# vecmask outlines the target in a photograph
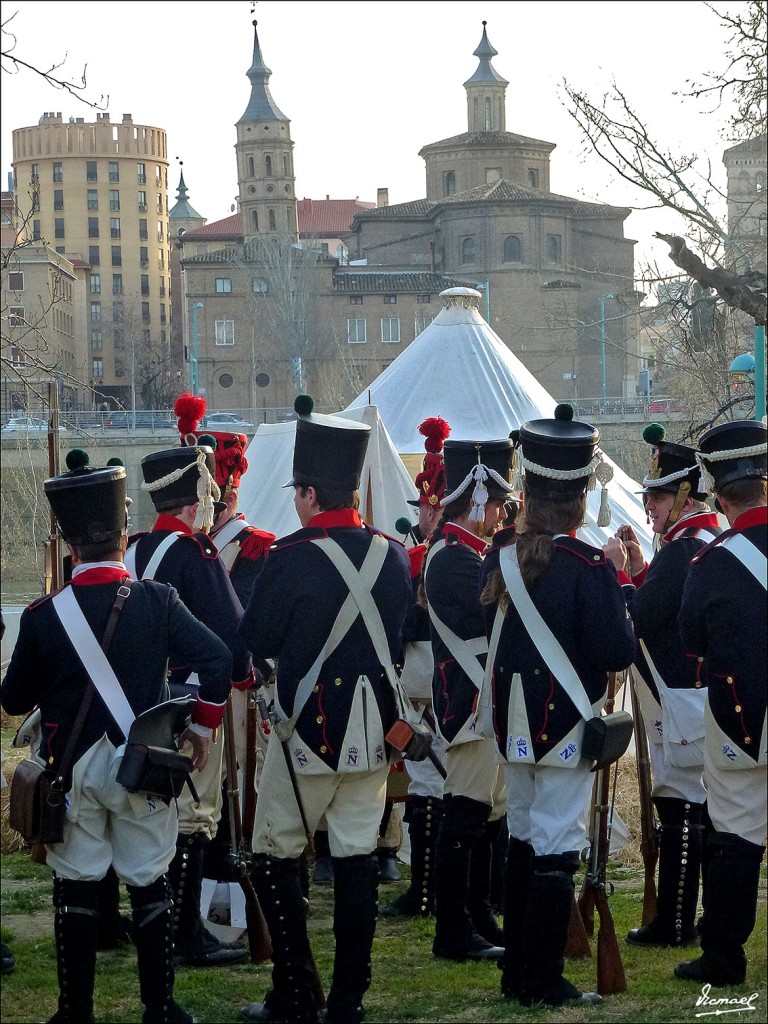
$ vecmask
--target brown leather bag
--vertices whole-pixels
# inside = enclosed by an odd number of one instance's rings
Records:
[[[11,781],[9,807],[9,824],[28,843],[56,844],[62,841],[66,809],[61,776],[33,759],[26,759],[17,766]]]

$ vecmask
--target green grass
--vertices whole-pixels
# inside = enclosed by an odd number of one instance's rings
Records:
[[[491,964],[455,964],[435,960],[431,954],[433,923],[395,918],[380,918],[373,953],[373,981],[366,999],[366,1020],[372,1024],[388,1022],[538,1022],[689,1022],[697,1024],[696,1003],[700,987],[675,980],[671,970],[682,957],[673,950],[645,950],[621,944],[628,989],[625,994],[609,997],[601,1008],[523,1011],[516,1003],[503,1002],[498,995],[499,971]],[[16,971],[4,978],[0,1019],[5,1024],[26,1024],[49,1017],[55,1009],[57,992],[53,936],[42,932],[23,939],[14,933],[14,917],[4,918],[3,939],[10,941],[17,961]],[[177,972],[176,994],[179,1002],[204,1024],[236,1022],[241,1005],[261,999],[269,985],[269,965],[243,965],[218,969],[182,969]],[[96,990],[97,1021],[107,1024],[127,1024],[141,1020],[134,950],[130,948],[99,954]],[[2,881],[14,880],[14,887],[2,886],[3,915],[34,913],[44,894],[47,905],[50,887],[48,868],[33,865],[24,854],[10,854],[3,857]],[[716,990],[717,996],[738,996],[758,992],[755,1015],[730,1013],[727,1020],[766,1019],[766,931],[765,880],[763,876],[758,924],[749,944],[748,984],[740,988]],[[312,909],[308,923],[319,970],[327,989],[332,971],[332,889],[318,886],[311,893]],[[610,903],[618,936],[639,923],[641,904],[641,878],[635,871],[616,868],[611,872],[617,890]],[[565,973],[583,989],[595,987],[595,960],[569,961]],[[381,887],[381,902],[388,902],[403,890],[405,883]]]

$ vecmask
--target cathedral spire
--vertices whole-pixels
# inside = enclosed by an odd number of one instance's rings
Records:
[[[254,43],[252,64],[246,75],[251,80],[251,96],[247,107],[239,122],[274,120],[286,121],[288,120],[275,103],[270,93],[268,82],[272,72],[265,64],[261,52],[257,29],[257,23],[254,19]]]
[[[483,21],[483,31],[481,40],[474,53],[478,60],[478,65],[473,75],[464,84],[467,93],[468,107],[468,131],[505,131],[505,95],[508,82],[494,68],[490,60],[499,53],[488,40],[486,28],[487,23]]]

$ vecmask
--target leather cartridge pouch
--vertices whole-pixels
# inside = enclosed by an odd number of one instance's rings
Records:
[[[633,735],[634,727],[632,716],[627,711],[619,711],[606,715],[594,717],[586,722],[583,735],[581,757],[596,761],[591,770],[595,771],[608,766],[618,760],[626,751]]]
[[[193,768],[193,762],[190,758],[176,750],[139,743],[128,743],[116,779],[127,791],[134,793],[138,792],[157,797],[167,802],[178,798],[189,775]]]
[[[11,782],[9,808],[9,824],[26,842],[51,844],[62,842],[66,810],[62,779],[56,773],[33,759],[26,759],[17,766]]]

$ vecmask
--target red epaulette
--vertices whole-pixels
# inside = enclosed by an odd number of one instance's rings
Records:
[[[691,560],[691,564],[697,563],[708,553],[717,547],[724,541],[730,537],[734,536],[738,532],[732,529],[724,530],[724,531],[703,547],[697,552]]]
[[[408,554],[410,565],[410,574],[412,579],[418,578],[421,574],[427,551],[427,544],[420,544],[409,549]]]
[[[68,582],[56,590],[50,593],[37,598],[27,606],[27,610],[35,610],[51,599],[65,587],[72,585]]]
[[[252,526],[247,526],[239,536],[239,543],[240,555],[246,559],[256,561],[266,556],[270,548],[277,539],[275,535],[266,531],[262,531]]]
[[[567,551],[579,557],[588,564],[594,567],[598,567],[606,564],[606,554],[601,550],[574,537],[559,537],[554,542],[556,547],[562,550]]]

